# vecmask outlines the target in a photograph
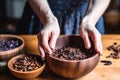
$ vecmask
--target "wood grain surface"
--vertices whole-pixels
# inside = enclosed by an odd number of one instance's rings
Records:
[[[109,60],[113,63],[110,65],[104,65],[103,63],[99,62],[95,69],[91,72],[85,76],[81,78],[77,79],[74,80],[120,80],[120,59],[106,58],[106,56],[110,54],[110,50],[109,52],[106,48],[111,45],[115,42],[118,42],[116,43],[120,44],[120,36],[119,34],[115,35],[117,34],[111,34],[107,35],[102,35],[103,52],[102,57],[101,55],[100,60]],[[19,35],[24,38],[25,42],[24,52],[25,51],[27,53],[38,54],[39,56],[38,46],[37,35]],[[36,78],[33,80],[68,80],[63,78],[62,78],[58,76],[53,73],[46,67],[46,68],[41,75],[40,75]],[[17,79],[13,76],[9,74],[10,75],[6,74],[0,74],[0,80],[15,80]]]

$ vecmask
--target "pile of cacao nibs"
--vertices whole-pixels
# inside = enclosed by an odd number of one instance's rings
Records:
[[[15,48],[19,46],[20,44],[19,45],[19,40],[10,40],[4,41],[6,40],[0,40],[0,52],[10,50]]]
[[[106,58],[112,58],[116,59],[120,58],[120,44],[119,44],[115,42],[113,44],[107,47],[107,51],[108,50],[113,52],[109,54],[111,55],[106,56]]]
[[[35,55],[28,55],[23,57],[22,57],[16,60],[14,64],[13,62],[13,68],[18,71],[24,72],[31,71],[35,70],[41,67],[43,63],[41,59],[39,59],[41,58]]]
[[[86,50],[86,52],[81,50],[81,49],[74,47],[64,47],[59,49],[58,49],[54,52],[53,52],[52,56],[53,56],[60,59],[65,60],[81,60],[92,56],[96,53],[90,50]]]

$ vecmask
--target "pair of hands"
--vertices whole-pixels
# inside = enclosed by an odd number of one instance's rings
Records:
[[[59,25],[57,20],[54,21],[49,23],[49,22],[45,24],[42,30],[40,30],[42,31],[38,33],[38,46],[40,53],[41,57],[43,58],[45,57],[45,53],[51,54],[53,49],[55,48],[56,41],[59,36],[60,32]],[[102,54],[102,48],[101,35],[95,27],[95,23],[94,25],[89,19],[89,17],[84,17],[79,28],[79,32],[82,39],[84,40],[85,48],[88,49],[91,47],[90,38],[94,43],[94,47],[96,51],[97,52],[101,54]]]

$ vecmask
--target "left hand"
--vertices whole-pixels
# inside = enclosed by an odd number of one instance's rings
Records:
[[[88,50],[91,46],[90,39],[93,41],[94,45],[94,47],[96,51],[97,52],[101,54],[102,54],[102,48],[101,35],[96,28],[94,22],[93,24],[92,20],[89,19],[89,16],[85,16],[83,19],[79,28],[80,35],[84,42],[86,50],[87,48]]]
[[[58,37],[60,33],[59,25],[57,20],[56,18],[53,22],[49,22],[44,25],[42,29],[38,34],[38,48],[40,49],[38,49],[42,58],[44,59],[45,57],[45,53],[51,54],[53,49],[55,48],[55,45]]]

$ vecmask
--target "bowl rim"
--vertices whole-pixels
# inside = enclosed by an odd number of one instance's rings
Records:
[[[63,59],[65,60],[52,56],[52,54],[46,54],[46,56],[48,56],[56,60],[66,62],[77,62],[86,61],[90,59],[94,58],[98,56],[99,59],[100,57],[100,53],[98,53],[96,52],[95,54],[90,57],[84,59],[78,60],[67,60]],[[75,36],[80,37],[80,35],[78,34],[69,34],[71,35],[67,34],[69,35],[60,35],[59,38],[67,36],[72,37],[70,36]]]
[[[58,61],[67,62],[76,62],[87,61],[94,58],[98,56],[98,58],[100,58],[100,54],[98,53],[96,53],[92,56],[84,59],[78,60],[70,60],[62,59],[52,56],[52,54],[48,54],[46,55],[53,59]]]
[[[13,49],[5,51],[1,51],[0,54],[0,55],[4,55],[9,54],[10,51],[14,51],[18,49],[20,47],[24,47],[25,43],[24,39],[18,35],[5,34],[0,34],[0,37],[7,37],[8,36],[9,37],[16,38],[22,41],[22,44],[19,46]]]
[[[15,62],[15,58],[16,59],[20,57],[27,55],[25,54],[20,54],[14,57],[9,60],[7,65],[10,71],[11,70],[13,72],[20,73],[24,73],[25,74],[29,73],[33,73],[44,68],[45,68],[46,65],[44,61],[42,65],[42,66],[35,70],[30,71],[22,72],[16,70],[11,67],[10,68],[11,61],[13,61],[14,60]],[[34,55],[33,53],[32,55]],[[31,54],[30,53],[30,55],[31,55]]]
[[[64,35],[60,35],[58,38],[66,36],[75,36],[80,37],[80,35],[78,34],[68,34]]]

